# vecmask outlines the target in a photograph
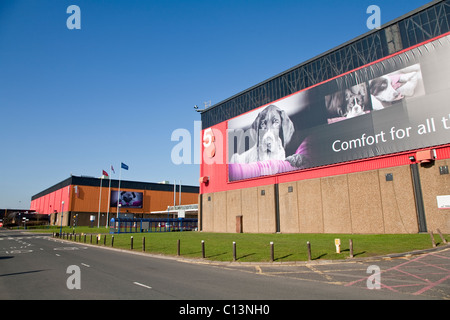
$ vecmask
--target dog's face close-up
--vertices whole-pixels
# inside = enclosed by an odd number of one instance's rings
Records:
[[[349,89],[348,89],[346,90],[345,91],[345,106],[346,104],[345,110],[342,115],[348,118],[354,117],[358,115],[360,115],[364,113],[366,93],[365,92],[361,92]]]
[[[256,136],[255,138],[257,145],[258,161],[271,160],[285,160],[285,153],[284,148],[290,140],[294,131],[294,127],[292,122],[284,110],[282,110],[274,105],[270,105],[259,113],[252,126],[253,131]]]
[[[388,76],[384,76],[371,80],[369,84],[370,90],[371,95],[375,96],[379,101],[388,102],[392,102],[401,98],[402,98],[399,92],[394,89],[391,82],[391,78]]]
[[[349,118],[364,114],[366,110],[370,110],[370,99],[367,88],[366,83],[355,85],[350,88],[344,90],[338,91],[332,94],[325,97],[325,103],[328,114],[331,117],[344,117]]]
[[[136,198],[136,196],[134,192],[129,192],[123,191],[122,193],[121,191],[121,195],[122,201],[123,201],[127,204],[128,204]]]

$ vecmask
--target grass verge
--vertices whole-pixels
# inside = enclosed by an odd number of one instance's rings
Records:
[[[180,240],[180,252],[182,257],[201,258],[202,254],[201,240],[205,240],[205,255],[207,260],[224,261],[233,261],[233,242],[236,242],[236,257],[239,262],[263,262],[271,260],[270,242],[274,243],[274,262],[303,261],[308,260],[307,241],[311,243],[311,253],[312,260],[332,260],[348,258],[350,253],[349,240],[353,240],[353,252],[355,258],[377,256],[432,248],[432,243],[429,234],[384,234],[380,235],[338,234],[237,234],[194,232],[167,232],[163,233],[148,233],[114,234],[114,248],[130,249],[130,240],[133,235],[133,251],[143,251],[143,240],[145,236],[145,252],[169,255],[177,255],[177,241]],[[104,234],[98,244],[103,246],[103,236],[106,235],[106,246],[111,246],[111,236],[108,228],[70,227],[64,227],[62,232],[71,233]],[[38,232],[59,232],[59,228],[48,228],[31,230]],[[336,253],[335,238],[341,239],[341,253]],[[440,236],[435,234],[434,238],[437,245],[444,245]],[[84,242],[83,237],[77,237],[78,242]],[[449,234],[443,236],[448,240]],[[90,237],[85,241],[90,242]],[[97,243],[94,238],[93,243]]]

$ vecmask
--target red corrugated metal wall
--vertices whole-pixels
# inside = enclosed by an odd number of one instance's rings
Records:
[[[64,211],[66,212],[70,210],[70,185],[62,188],[44,196],[37,199],[31,201],[30,210],[34,210],[38,213],[43,214],[50,214],[56,212],[60,213],[62,210],[62,201],[64,201]]]

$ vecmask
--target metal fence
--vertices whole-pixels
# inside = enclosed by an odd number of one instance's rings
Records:
[[[163,232],[184,231],[198,231],[198,219],[188,218],[161,218],[157,219],[143,218],[113,218],[110,222],[110,234],[121,233]]]

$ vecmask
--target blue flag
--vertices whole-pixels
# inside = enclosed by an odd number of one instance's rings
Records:
[[[128,165],[124,164],[125,163],[121,163],[121,168],[126,169],[124,170],[128,170]]]

